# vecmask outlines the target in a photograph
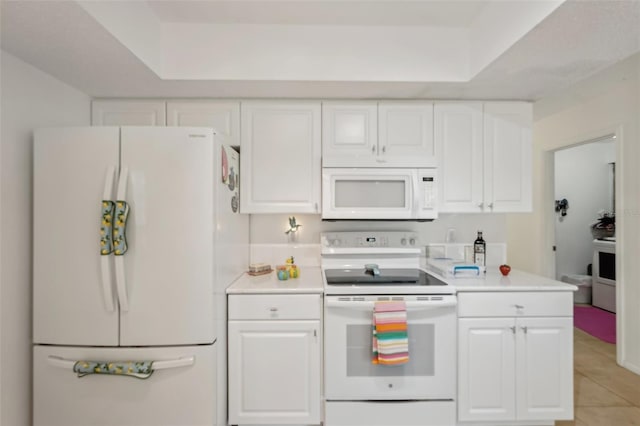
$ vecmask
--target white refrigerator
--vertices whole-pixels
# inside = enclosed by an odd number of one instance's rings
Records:
[[[224,181],[222,145],[216,142],[213,129],[168,127],[90,127],[41,129],[35,132],[34,151],[33,405],[35,426],[137,425],[212,426],[225,408],[226,306],[224,290],[243,271],[248,261],[248,218],[233,211],[237,188]]]

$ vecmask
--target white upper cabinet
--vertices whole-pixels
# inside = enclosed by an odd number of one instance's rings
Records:
[[[433,102],[379,102],[378,107],[378,134],[379,160],[384,163],[393,163],[389,165],[404,167],[435,167],[435,155],[433,119]]]
[[[166,105],[164,101],[146,100],[105,100],[92,100],[91,121],[92,126],[166,126]]]
[[[484,196],[489,212],[526,212],[532,210],[532,138],[531,134],[532,118],[532,107],[531,103],[513,102],[497,102],[484,104],[484,159],[485,163]]]
[[[444,102],[435,104],[435,141],[441,177],[439,187],[439,212],[524,212],[531,211],[532,205],[531,183],[532,179],[531,123],[532,119],[532,107],[530,103],[518,102]]]
[[[241,213],[320,213],[321,161],[320,117],[321,111],[320,102],[306,101],[254,101],[241,103],[241,170],[243,178],[241,182]]]
[[[328,167],[370,166],[376,165],[377,149],[377,104],[373,102],[322,102],[322,150],[323,166]]]
[[[385,102],[365,101],[337,102],[323,102],[323,149],[323,167],[435,167],[435,151],[433,135],[433,104],[429,102],[395,102],[391,101]]]
[[[212,127],[229,142],[239,144],[240,138],[240,102],[236,101],[210,101],[191,100],[187,101],[173,101],[167,102],[167,126],[187,126]]]
[[[438,153],[440,179],[438,184],[439,204],[439,212],[481,212],[483,200],[483,178],[482,103],[477,102],[469,103],[436,103],[435,108],[435,133],[436,149]]]

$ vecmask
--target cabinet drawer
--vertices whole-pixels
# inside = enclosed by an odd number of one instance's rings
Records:
[[[229,319],[243,320],[260,319],[321,319],[322,303],[321,295],[317,294],[309,295],[228,295],[228,315]]]
[[[573,316],[573,292],[486,292],[482,293],[462,292],[458,294],[458,317],[502,317],[525,316]]]

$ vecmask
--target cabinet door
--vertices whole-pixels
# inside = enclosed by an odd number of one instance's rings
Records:
[[[429,102],[381,102],[378,106],[378,144],[379,148],[378,159],[382,164],[389,163],[389,166],[398,167],[433,167],[437,165],[435,156],[433,120],[433,104]]]
[[[378,149],[377,118],[377,104],[373,102],[322,102],[322,156],[323,166],[332,167],[377,166]]]
[[[320,352],[320,321],[230,321],[228,337],[229,351],[229,424],[320,424],[320,381],[321,373]]]
[[[513,102],[485,103],[484,104],[484,202],[488,212],[526,212],[532,210],[532,147],[531,135],[532,107],[530,103]]]
[[[182,102],[167,102],[167,126],[183,126],[213,127],[216,131],[217,135],[223,136],[225,143],[236,144],[240,144],[240,103],[231,101],[186,101]]]
[[[573,325],[572,318],[517,318],[517,347],[516,352],[517,399],[517,411],[519,420],[569,420],[573,418]]]
[[[91,122],[93,126],[127,126],[131,125],[142,126],[166,126],[166,106],[164,101],[144,100],[94,100],[92,103]]]
[[[515,420],[516,416],[515,385],[515,320],[511,318],[461,318],[458,323],[458,348],[459,352],[458,363],[458,420],[463,421],[500,421]]]
[[[321,156],[320,139],[320,102],[259,102],[242,103],[241,167],[241,213],[320,213]]]
[[[440,212],[482,212],[484,203],[483,194],[482,105],[479,101],[472,103],[436,103],[435,108],[435,141],[438,158],[440,177],[438,187]]]

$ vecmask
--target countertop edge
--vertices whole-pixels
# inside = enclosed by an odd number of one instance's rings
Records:
[[[324,288],[312,289],[306,289],[294,288],[290,289],[272,288],[266,288],[264,289],[227,289],[226,295],[251,294],[259,294],[263,295],[268,294],[324,294]]]

